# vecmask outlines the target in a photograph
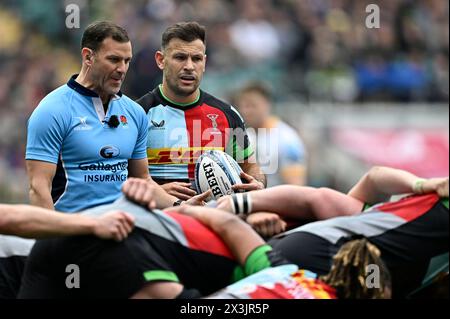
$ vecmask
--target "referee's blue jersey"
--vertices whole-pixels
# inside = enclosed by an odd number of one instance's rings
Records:
[[[26,159],[52,163],[57,165],[57,170],[52,187],[52,195],[56,210],[64,212],[77,212],[92,207],[113,202],[120,196],[121,186],[128,176],[128,159],[147,159],[146,148],[148,125],[148,121],[145,113],[141,107],[133,101],[120,93],[111,100],[106,115],[100,97],[94,92],[82,86],[75,81],[76,75],[70,79],[68,83],[53,91],[42,100],[29,119],[27,136]],[[114,126],[110,121],[111,117],[118,120]]]

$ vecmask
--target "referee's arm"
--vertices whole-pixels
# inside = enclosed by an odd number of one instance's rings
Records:
[[[54,206],[52,196],[51,197],[52,182],[56,172],[57,167],[55,164],[46,162],[31,160],[27,160],[26,164],[30,187],[29,192],[30,201],[31,205],[37,206],[49,209],[54,210]]]

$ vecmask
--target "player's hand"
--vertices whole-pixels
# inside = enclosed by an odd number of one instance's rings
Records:
[[[276,235],[285,231],[287,225],[277,214],[269,213],[254,213],[256,214],[251,214],[246,218],[247,223],[251,225],[261,236],[268,238],[272,237]]]
[[[209,190],[203,193],[204,194],[197,195],[186,201],[184,204],[194,206],[205,206],[207,201],[211,198],[212,194],[212,192],[213,191]]]
[[[205,225],[212,228],[213,230],[223,226],[230,219],[237,217],[221,210],[216,209],[208,207],[204,207],[185,205],[180,206],[167,208],[163,211],[165,212],[176,213],[192,217],[196,219]]]
[[[237,184],[233,186],[232,187],[232,188],[235,192],[244,191],[248,192],[249,191],[261,190],[265,188],[264,184],[261,182],[257,180],[252,176],[243,172],[241,172],[240,177],[246,181],[247,181],[247,184]]]
[[[217,200],[217,207],[215,208],[220,209],[226,211],[230,213],[233,213],[233,201],[230,195],[227,196],[221,197],[221,198]]]
[[[103,215],[94,219],[95,223],[93,233],[96,236],[103,239],[113,239],[117,241],[121,241],[128,237],[128,235],[132,230],[134,226],[134,217],[124,212],[117,211],[115,212],[110,212]]]
[[[433,178],[425,180],[423,184],[423,191],[426,195],[426,193],[431,193],[435,192],[436,193],[442,198],[448,198],[449,196],[449,179],[448,177],[446,178]]]
[[[154,198],[154,191],[156,186],[152,185],[147,181],[143,179],[137,178],[130,178],[122,185],[122,192],[128,199],[141,205],[146,206],[151,210],[156,208],[156,202]]]
[[[174,182],[162,185],[162,187],[165,191],[171,195],[176,197],[179,199],[186,201],[197,195],[195,191],[190,188],[191,184],[190,183]]]

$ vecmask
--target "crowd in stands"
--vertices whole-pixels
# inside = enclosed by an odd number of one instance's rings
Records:
[[[4,0],[0,6],[0,200],[14,199],[13,193],[23,194],[26,190],[26,180],[23,175],[26,121],[41,99],[52,90],[66,82],[69,75],[79,68],[79,43],[82,29],[93,21],[103,19],[112,20],[127,29],[132,39],[134,56],[123,90],[129,96],[137,98],[160,83],[161,75],[154,62],[154,53],[158,48],[161,33],[168,25],[178,21],[197,20],[208,27],[208,67],[203,88],[218,96],[226,97],[247,81],[256,79],[263,80],[272,88],[278,101],[293,101],[304,103],[319,101],[343,103],[364,102],[449,102],[449,76],[448,72],[449,52],[449,2],[445,0],[193,0],[148,0],[122,1],[116,0],[70,1],[79,6],[81,15],[80,29],[67,29],[65,6],[69,2],[48,0],[31,1],[23,0]],[[368,3],[376,3],[380,9],[380,29],[369,29],[366,25]]]

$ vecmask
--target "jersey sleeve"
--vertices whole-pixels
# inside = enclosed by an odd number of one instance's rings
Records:
[[[37,160],[57,164],[62,144],[66,134],[66,130],[68,123],[63,114],[52,109],[52,104],[49,102],[44,102],[38,106],[32,114],[28,122],[26,153],[26,160]]]
[[[132,155],[132,159],[136,160],[145,159],[147,158],[146,148],[147,148],[148,126],[148,119],[144,111],[141,107],[139,107],[137,123],[138,129],[138,135],[136,143],[135,148]]]
[[[280,157],[279,155],[280,160],[279,164],[281,169],[294,165],[306,165],[306,153],[304,145],[300,138],[293,132],[289,134],[284,134],[279,138],[280,146]]]
[[[246,160],[254,154],[254,151],[251,145],[246,129],[245,124],[243,119],[237,110],[233,106],[230,109],[230,128],[231,130],[229,140],[225,150],[228,155],[232,156],[239,164]]]
[[[267,245],[262,245],[254,250],[247,258],[244,266],[239,267],[235,269],[233,276],[233,282],[235,282],[259,272],[265,269],[279,266],[289,264],[289,263],[277,250],[273,250],[271,246]]]

